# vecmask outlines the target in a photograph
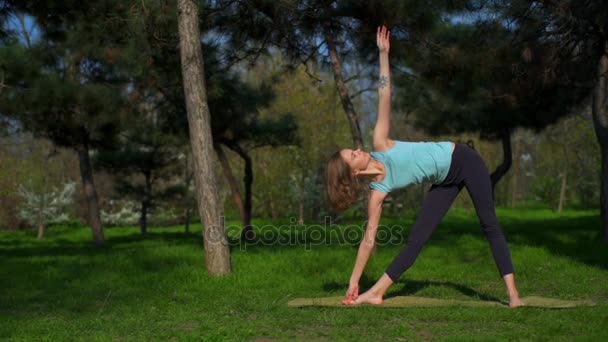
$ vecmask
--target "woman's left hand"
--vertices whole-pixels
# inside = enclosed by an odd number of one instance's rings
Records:
[[[388,53],[390,49],[390,32],[387,27],[383,25],[383,26],[378,27],[377,32],[377,44],[379,51],[380,52],[384,52]]]

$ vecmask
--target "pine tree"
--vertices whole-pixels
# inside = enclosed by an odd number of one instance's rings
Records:
[[[404,75],[397,81],[406,91],[410,90],[419,96],[407,98],[401,105],[415,112],[418,125],[435,134],[450,134],[468,132],[480,133],[483,138],[501,140],[503,148],[503,161],[492,174],[492,181],[494,186],[510,168],[512,161],[511,134],[518,127],[540,130],[576,109],[588,95],[589,90],[586,86],[592,71],[585,59],[563,58],[567,52],[560,41],[547,36],[544,32],[550,23],[545,12],[532,5],[519,7],[513,4],[495,7],[484,7],[485,15],[478,14],[477,19],[470,22],[449,22],[439,23],[431,34],[427,35],[427,42],[420,45],[418,57],[409,64],[414,73]]]
[[[145,236],[147,233],[149,212],[156,207],[156,199],[168,196],[167,191],[173,192],[173,179],[182,172],[178,163],[178,158],[185,142],[182,131],[174,127],[171,117],[157,109],[163,105],[157,101],[155,96],[149,96],[147,100],[132,104],[130,120],[122,125],[120,137],[116,145],[99,151],[95,157],[96,164],[99,168],[107,170],[116,176],[116,190],[121,198],[131,198],[140,203],[139,209],[140,215],[139,222],[141,234]]]
[[[25,13],[33,17],[40,30],[40,38],[29,46],[23,46],[18,40],[4,46],[0,52],[0,61],[6,73],[5,80],[7,86],[0,99],[0,108],[3,114],[19,121],[24,129],[51,140],[57,145],[73,149],[79,155],[82,182],[89,209],[89,219],[95,244],[99,246],[104,245],[104,236],[90,155],[92,149],[113,143],[121,112],[125,84],[113,54],[114,48],[120,41],[120,37],[110,34],[109,22],[104,20],[114,12],[125,9],[111,1],[90,1],[86,2],[45,0],[47,1],[7,1],[10,10],[14,13]]]

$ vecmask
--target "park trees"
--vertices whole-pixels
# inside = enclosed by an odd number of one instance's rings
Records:
[[[291,64],[304,66],[313,77],[317,77],[308,68],[312,65],[330,65],[338,94],[351,131],[353,145],[363,147],[360,119],[353,103],[353,90],[349,86],[349,70],[344,61],[344,56],[354,56],[360,48],[360,42],[373,46],[372,38],[377,25],[381,23],[381,18],[373,15],[378,13],[378,8],[387,8],[380,2],[373,0],[373,4],[360,1],[289,1],[252,1],[234,2],[226,1],[228,7],[234,14],[249,19],[244,21],[233,21],[231,15],[219,21],[219,27],[223,30],[230,32],[228,40],[231,46],[250,46],[249,52],[258,51],[250,56],[257,57],[268,45],[277,46]],[[233,59],[240,60],[245,58],[243,52],[230,55]]]
[[[140,203],[139,211],[140,215],[139,222],[141,234],[146,236],[148,224],[148,213],[156,207],[156,199],[165,197],[174,192],[175,187],[170,186],[175,182],[173,178],[180,173],[179,157],[184,157],[181,138],[172,132],[170,116],[160,113],[149,106],[142,106],[131,111],[129,125],[123,125],[117,144],[109,148],[100,149],[95,157],[96,166],[110,171],[116,178],[116,189],[121,198],[132,198]]]
[[[67,170],[65,166],[77,167],[77,162],[73,152],[57,147],[46,139],[38,139],[29,134],[19,134],[15,133],[0,139],[0,228],[17,229],[21,227],[32,227],[38,230],[38,239],[42,239],[49,225],[73,219],[78,214],[78,210],[72,205],[75,198],[72,193],[76,190],[75,182],[76,174]]]
[[[90,223],[95,244],[99,246],[104,244],[104,236],[90,155],[90,150],[113,142],[120,117],[123,90],[115,61],[108,54],[112,45],[117,43],[117,37],[106,35],[101,20],[115,7],[106,2],[100,1],[94,6],[73,1],[63,2],[49,1],[7,1],[9,10],[18,13],[25,13],[35,19],[40,30],[38,40],[22,42],[15,40],[3,46],[1,54],[6,87],[1,96],[0,105],[3,114],[19,122],[22,128],[35,134],[49,139],[58,145],[70,148],[78,154],[82,181],[88,207]]]
[[[477,131],[488,137],[499,138],[503,143],[504,161],[492,175],[494,185],[511,165],[511,152],[510,135],[515,127],[526,127],[539,130],[574,111],[581,111],[583,106],[590,105],[602,156],[602,181],[600,201],[604,238],[608,240],[608,162],[606,149],[608,136],[606,108],[607,36],[608,13],[604,2],[559,0],[555,1],[535,1],[514,0],[510,1],[479,1],[474,8],[465,15],[458,16],[438,27],[425,46],[426,54],[412,65],[415,77],[407,76],[410,84],[427,84],[428,94],[417,98],[418,104],[414,105],[422,114],[421,126],[437,132]]]
[[[258,200],[257,212],[273,217],[292,215],[296,216],[298,222],[302,224],[308,219],[317,219],[320,214],[325,212],[323,170],[327,157],[341,147],[346,146],[352,138],[348,124],[339,113],[342,109],[338,94],[330,74],[322,73],[313,78],[306,72],[305,66],[300,66],[288,73],[283,72],[283,58],[278,54],[268,59],[260,60],[257,66],[250,73],[250,78],[260,78],[260,74],[267,73],[276,74],[274,86],[276,96],[268,107],[261,109],[261,117],[268,119],[280,117],[288,110],[293,116],[298,128],[297,135],[299,145],[285,146],[274,149],[262,148],[255,151],[257,182],[254,189]]]
[[[47,225],[51,223],[58,223],[67,222],[69,219],[66,209],[73,203],[73,197],[76,187],[75,183],[72,182],[63,184],[62,188],[49,188],[46,183],[37,185],[31,184],[28,186],[20,185],[18,192],[24,202],[19,209],[18,214],[20,218],[37,227],[38,231],[37,239],[42,239]]]
[[[591,99],[590,104],[596,136],[600,146],[601,160],[600,191],[600,208],[604,240],[608,242],[608,80],[608,8],[605,2],[600,0],[571,1],[567,0],[554,0],[550,1],[541,1],[537,6],[543,9],[549,19],[546,32],[547,36],[559,37],[562,48],[571,53],[560,56],[566,59],[580,58],[585,60],[593,72],[591,76],[586,75],[586,82],[582,84],[589,92]]]
[[[600,192],[598,175],[600,171],[600,148],[595,142],[594,130],[590,110],[586,110],[582,113],[572,115],[562,119],[557,123],[548,127],[534,139],[534,145],[527,148],[533,167],[528,169],[535,174],[530,183],[532,196],[539,198],[559,212],[568,207],[575,207],[592,208],[597,206]]]
[[[532,8],[522,9],[527,14],[508,8],[515,13],[504,13],[488,18],[483,17],[472,23],[444,23],[437,27],[432,43],[423,44],[421,50],[424,57],[411,64],[417,72],[416,77],[406,76],[407,82],[416,86],[426,84],[427,93],[409,104],[418,110],[418,124],[434,133],[448,133],[479,132],[485,138],[501,140],[503,148],[503,161],[491,175],[494,186],[510,168],[512,161],[511,135],[515,128],[522,127],[539,130],[568,114],[582,102],[586,95],[585,88],[578,86],[589,77],[590,70],[585,60],[581,58],[559,59],[563,52],[559,41],[543,37],[541,27],[546,24],[542,14]],[[525,17],[527,21],[518,21]]]
[[[297,144],[297,125],[288,107],[281,113],[274,117],[264,117],[259,114],[274,99],[275,91],[272,87],[273,78],[266,75],[261,75],[255,80],[246,81],[244,73],[229,70],[219,62],[220,58],[216,54],[216,50],[208,49],[209,53],[204,64],[208,75],[209,103],[214,144],[219,159],[226,179],[229,184],[234,201],[238,208],[243,227],[241,238],[248,240],[254,238],[253,230],[251,225],[253,200],[254,162],[251,156],[252,151],[264,147],[275,147]],[[244,196],[241,195],[240,188],[225,152],[226,148],[237,154],[244,164],[243,182]]]
[[[200,38],[205,57],[203,63],[211,128],[213,136],[213,147],[218,157],[240,215],[243,227],[243,238],[251,234],[253,168],[254,160],[250,157],[251,150],[265,146],[275,146],[294,143],[296,126],[287,114],[269,121],[258,117],[258,109],[268,104],[273,96],[268,80],[261,82],[244,82],[242,78],[246,65],[227,58],[227,46],[218,21],[232,13],[223,2],[211,3],[201,1],[200,5],[203,9],[199,15],[201,25]],[[172,128],[164,131],[179,136],[186,136],[188,127],[181,73],[179,69],[178,36],[173,30],[177,19],[174,12],[166,11],[171,2],[153,2],[145,6],[136,1],[132,5],[132,12],[136,14],[131,22],[130,43],[123,53],[129,57],[135,88],[133,92],[139,99],[154,103],[155,108],[161,112]],[[244,161],[244,175],[242,183],[237,180],[226,155],[227,150],[234,152]],[[187,199],[189,172],[184,169],[184,185],[182,189],[182,198]],[[248,56],[255,53],[242,47],[233,47],[233,52]]]

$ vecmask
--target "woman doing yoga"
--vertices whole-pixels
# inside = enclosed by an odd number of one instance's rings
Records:
[[[371,189],[368,202],[368,220],[364,237],[360,245],[344,301],[344,305],[371,304],[381,304],[385,293],[413,263],[462,188],[466,187],[471,197],[481,224],[482,231],[489,242],[496,265],[506,285],[510,308],[523,305],[515,285],[512,262],[505,238],[498,224],[494,206],[490,176],[486,166],[478,153],[465,145],[448,142],[402,142],[389,139],[391,89],[389,67],[390,32],[384,26],[377,29],[377,41],[380,63],[378,113],[373,135],[373,152],[369,153],[361,150],[343,149],[334,154],[327,164],[327,189],[329,201],[335,208],[344,210],[354,203],[361,188],[360,180],[369,180]],[[406,245],[389,266],[386,271],[373,287],[359,296],[359,281],[374,246],[384,200],[390,191],[422,182],[433,182],[416,220],[410,231]]]

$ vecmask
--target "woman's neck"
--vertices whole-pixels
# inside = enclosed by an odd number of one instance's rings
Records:
[[[385,174],[385,168],[383,164],[372,158],[368,164],[366,169],[359,172],[359,176],[368,179],[375,181],[377,181],[383,179]]]

